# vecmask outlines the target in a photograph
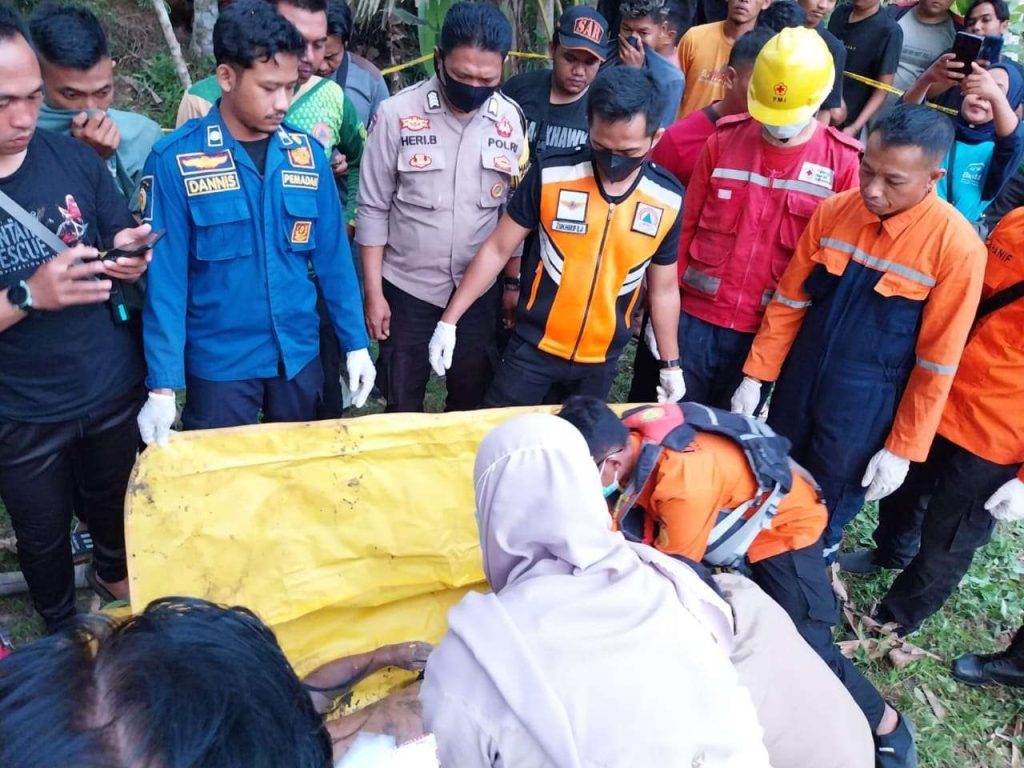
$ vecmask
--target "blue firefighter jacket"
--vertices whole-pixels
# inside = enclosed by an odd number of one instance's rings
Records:
[[[269,139],[263,175],[258,171],[246,150],[233,139],[215,106],[205,118],[191,121],[158,143],[147,161],[142,181],[140,207],[154,229],[168,232],[154,248],[144,312],[143,333],[150,389],[184,387],[186,374],[209,380],[226,381],[275,377],[282,373],[290,380],[318,355],[319,347],[316,290],[309,276],[309,263],[319,278],[330,318],[345,352],[368,347],[360,294],[336,188],[326,158],[317,141],[285,124]]]

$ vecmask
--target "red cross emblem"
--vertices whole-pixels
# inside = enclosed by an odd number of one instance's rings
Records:
[[[780,82],[774,86],[774,91],[776,95],[781,97],[785,95],[788,89],[785,84]]]

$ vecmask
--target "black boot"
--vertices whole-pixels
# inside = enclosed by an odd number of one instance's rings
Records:
[[[1016,687],[1024,687],[1024,628],[1020,628],[1016,634],[1010,646],[1003,652],[992,654],[967,654],[955,660],[952,665],[952,674],[957,680],[970,685],[981,685],[996,683]]]
[[[860,574],[868,575],[876,573],[882,569],[882,566],[875,562],[876,549],[860,549],[852,552],[840,553],[838,559],[840,570],[847,573]]]
[[[876,768],[917,768],[918,763],[915,741],[915,730],[912,722],[903,713],[898,713],[899,719],[898,725],[894,731],[884,736],[875,735],[876,749]]]

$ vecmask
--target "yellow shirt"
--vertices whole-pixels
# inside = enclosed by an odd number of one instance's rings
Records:
[[[678,48],[678,59],[685,76],[685,91],[677,117],[679,119],[724,97],[724,76],[734,42],[724,35],[724,21],[693,27],[684,34]]]

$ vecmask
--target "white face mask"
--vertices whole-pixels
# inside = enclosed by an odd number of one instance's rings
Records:
[[[764,128],[770,136],[781,141],[787,141],[799,135],[804,129],[814,118],[811,118],[800,123],[791,125],[779,126],[764,125]]]

